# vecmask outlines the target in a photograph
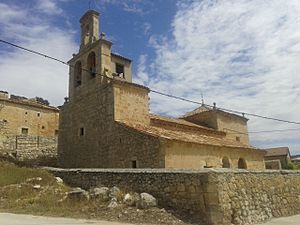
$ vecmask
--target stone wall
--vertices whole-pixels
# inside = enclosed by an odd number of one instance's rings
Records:
[[[17,100],[5,99],[0,99],[0,120],[2,123],[0,131],[0,135],[1,137],[4,128],[6,129],[6,133],[10,135],[22,135],[22,129],[27,129],[28,135],[33,136],[39,136],[52,138],[57,136],[58,132],[59,111],[55,108],[42,105],[34,102]]]
[[[300,171],[270,171],[258,172],[236,171],[234,172],[218,173],[218,187],[220,204],[224,219],[223,224],[228,224],[232,223],[237,225],[242,224],[250,224],[262,222],[274,217],[291,216],[289,215],[300,214]]]
[[[128,192],[132,191],[149,193],[156,197],[160,206],[168,208],[180,209],[181,212],[191,212],[202,222],[209,222],[209,209],[208,209],[210,202],[206,203],[204,198],[208,198],[206,200],[211,197],[210,190],[207,190],[206,184],[208,177],[206,172],[186,172],[178,171],[156,170],[128,169],[55,169],[51,168],[50,171],[64,180],[69,185],[87,189],[98,186],[105,186],[110,187],[117,186],[123,190]]]
[[[57,155],[57,138],[50,138],[35,136],[25,136],[20,135],[14,136],[6,135],[5,137],[3,134],[0,140],[0,156],[4,157],[8,159],[13,159],[13,160],[31,165],[56,165]]]
[[[273,217],[288,216],[300,213],[300,172],[286,171],[268,171],[258,172],[242,170],[212,169],[194,170],[173,170],[111,169],[62,169],[48,168],[52,173],[63,178],[65,182],[73,186],[79,186],[86,189],[96,186],[118,186],[126,191],[148,192],[157,198],[160,206],[165,207],[170,207],[191,214],[191,217],[201,222],[211,225],[251,224],[256,223],[263,222]]]
[[[266,160],[265,163],[266,169],[279,170],[281,170],[282,169],[280,160],[276,159],[278,160]]]
[[[90,83],[77,87],[71,102],[65,103],[61,110],[60,117],[60,133],[58,143],[58,150],[59,166],[67,168],[87,167],[94,168],[128,168],[132,167],[132,162],[136,161],[137,167],[152,168],[164,167],[164,157],[161,153],[158,137],[154,137],[146,134],[129,129],[114,120],[132,118],[132,121],[138,123],[142,121],[150,120],[148,112],[149,108],[148,103],[148,89],[118,81],[103,83]],[[80,129],[84,129],[84,134],[80,135]],[[120,84],[124,85],[120,94]],[[121,114],[126,115],[125,118],[120,118]],[[138,112],[144,116],[134,115]],[[141,101],[145,101],[141,108]]]
[[[163,147],[165,154],[165,168],[184,168],[189,169],[214,168],[221,168],[224,166],[222,160],[227,157],[231,169],[238,169],[238,162],[240,158],[244,159],[246,164],[246,168],[253,170],[261,170],[265,169],[264,158],[264,152],[259,150],[252,149],[248,149],[230,148],[225,146],[221,146],[203,145],[192,143],[177,142],[172,140],[172,141],[163,142]]]

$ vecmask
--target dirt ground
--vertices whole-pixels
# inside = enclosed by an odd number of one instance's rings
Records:
[[[57,182],[56,178],[47,172],[39,169],[20,168],[14,165],[1,162],[0,165],[0,212],[20,213],[27,214],[50,216],[69,217],[73,218],[96,219],[111,221],[117,221],[145,225],[153,224],[172,225],[180,225],[199,224],[192,221],[189,215],[169,209],[165,209],[160,207],[155,207],[147,209],[139,209],[136,207],[130,207],[124,204],[120,201],[116,208],[107,208],[109,202],[104,202],[96,199],[82,200],[66,199],[66,194],[72,189],[65,184]]]

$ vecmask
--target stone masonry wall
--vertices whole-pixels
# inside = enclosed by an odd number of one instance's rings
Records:
[[[57,138],[48,138],[36,136],[16,135],[18,136],[10,135],[2,135],[0,141],[0,155],[5,157],[7,156],[14,157],[14,160],[21,162],[27,162],[31,165],[56,165],[57,151]]]
[[[142,169],[58,169],[50,168],[51,172],[60,177],[69,185],[87,189],[98,186],[105,186],[110,187],[117,186],[125,191],[147,192],[156,197],[160,206],[170,208],[180,209],[181,212],[193,212],[193,215],[197,217],[199,221],[204,222],[204,224],[209,223],[209,210],[207,209],[210,203],[206,203],[204,198],[209,198],[209,192],[211,191],[206,189],[206,184],[208,177],[206,172],[190,172],[174,171]]]
[[[111,187],[115,185],[126,191],[148,192],[157,198],[160,206],[165,207],[170,207],[190,214],[201,223],[212,225],[230,225],[251,224],[265,221],[273,217],[290,216],[288,215],[300,214],[300,172],[286,171],[255,171],[220,169],[184,170],[171,170],[155,169],[157,170],[133,169],[62,169],[48,168],[52,173],[63,178],[65,182],[73,186],[79,186],[86,189],[96,186],[107,186]]]
[[[218,176],[218,187],[221,207],[224,214],[224,224],[250,224],[262,222],[273,217],[277,217],[288,216],[296,214],[300,214],[300,171],[295,172],[294,171],[274,171],[254,172],[240,171],[221,173]]]
[[[87,83],[77,88],[74,94],[72,101],[65,103],[60,112],[60,127],[58,141],[58,158],[60,167],[69,168],[131,168],[133,160],[137,163],[137,167],[152,168],[164,167],[164,157],[160,149],[160,144],[158,138],[129,129],[115,121],[121,113],[126,114],[126,118],[137,118],[132,120],[135,122],[139,122],[147,120],[146,116],[140,118],[132,113],[136,110],[128,111],[128,107],[132,107],[132,109],[138,109],[141,101],[147,97],[148,90],[138,87],[133,87],[129,84],[124,84],[122,93],[115,90],[115,84],[120,85],[117,81],[105,83],[93,83]],[[148,100],[140,110],[148,113]],[[114,96],[122,94],[121,98]],[[84,130],[83,134],[80,133],[80,129]],[[119,104],[114,104],[115,100]],[[101,79],[97,77],[93,79]]]
[[[10,135],[21,135],[24,128],[28,129],[27,131],[29,136],[39,136],[52,138],[57,136],[58,128],[59,113],[57,109],[53,109],[47,106],[31,105],[34,103],[27,102],[8,100],[4,99],[0,99],[0,120],[2,123],[2,127],[6,128],[6,132]],[[0,135],[2,133],[0,129]]]

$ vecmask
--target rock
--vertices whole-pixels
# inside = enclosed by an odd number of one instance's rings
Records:
[[[33,177],[35,178],[30,178],[26,179],[26,181],[27,183],[39,181],[42,181],[42,178],[40,177]]]
[[[63,179],[59,177],[55,177],[57,183],[62,184],[63,183]]]
[[[109,197],[111,198],[115,198],[120,201],[121,199],[122,201],[122,193],[120,189],[117,187],[116,186],[112,187],[109,191]]]
[[[128,193],[124,196],[123,203],[128,206],[132,206],[136,205],[137,200],[138,200],[136,196],[135,195],[134,193],[133,195]],[[136,194],[138,195],[137,192]]]
[[[73,200],[89,200],[89,196],[88,192],[80,188],[74,188],[73,190],[67,193],[68,199]]]
[[[34,185],[33,188],[38,190],[39,189],[41,188],[41,185]]]
[[[140,198],[138,202],[137,203],[137,207],[143,209],[152,208],[150,207],[155,207],[157,206],[157,202],[156,198],[151,195],[147,193],[141,193],[140,196]]]
[[[116,198],[112,198],[109,204],[108,203],[108,208],[112,209],[118,207],[119,203],[118,205],[118,202]]]
[[[90,192],[91,198],[96,199],[98,199],[102,201],[108,201],[109,199],[109,188],[105,187],[101,187],[99,188],[97,187],[90,190]]]

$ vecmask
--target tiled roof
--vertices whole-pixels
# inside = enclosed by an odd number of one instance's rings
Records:
[[[151,114],[150,113],[150,117],[151,121],[155,121],[162,122],[162,125],[166,123],[175,126],[173,127],[177,127],[179,126],[182,128],[186,127],[187,128],[194,128],[195,130],[208,132],[209,133],[214,133],[223,136],[225,135],[225,133],[220,131],[214,130],[214,129],[203,126],[187,121],[183,119],[172,118],[168,117]]]
[[[209,112],[214,111],[218,113],[222,113],[227,115],[237,117],[245,120],[249,120],[248,119],[242,116],[232,113],[226,112],[217,108],[216,109],[212,109],[214,108],[206,105],[203,105],[190,112],[188,112],[179,118],[185,118],[189,117],[206,112]]]
[[[16,104],[25,105],[31,106],[44,109],[52,110],[58,112],[59,112],[59,109],[55,107],[51,106],[44,105],[33,101],[28,100],[24,100],[8,99],[0,99],[0,101],[3,101]]]
[[[195,115],[196,114],[197,114],[205,112],[213,110],[212,109],[204,105],[202,106],[201,106],[197,108],[192,111],[188,112],[179,118],[183,118]]]
[[[122,78],[121,79],[113,78],[109,78],[112,82],[113,83],[124,85],[135,87],[141,88],[149,91],[151,90],[147,87],[136,83],[134,83],[130,82]]]
[[[111,55],[122,59],[127,61],[132,62],[132,60],[121,55],[116,53],[111,53]]]
[[[275,148],[263,149],[266,150],[267,153],[266,153],[265,157],[276,156],[285,156],[290,155],[289,148],[287,147],[277,147],[279,148]]]
[[[224,138],[207,135],[196,133],[189,133],[179,130],[173,130],[165,129],[161,127],[143,125],[139,124],[131,124],[126,122],[117,121],[117,123],[123,126],[152,136],[169,140],[174,140],[191,143],[206,145],[220,146],[244,149],[246,149],[259,150],[247,145],[246,145],[236,141],[230,140]]]

